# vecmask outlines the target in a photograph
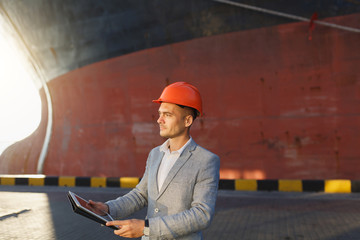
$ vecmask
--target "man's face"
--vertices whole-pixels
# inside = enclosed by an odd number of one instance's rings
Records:
[[[169,103],[161,103],[161,104],[158,111],[159,113],[159,117],[157,121],[159,125],[160,129],[160,136],[164,137],[165,138],[173,138],[186,134],[188,124],[187,123],[185,111],[184,109],[180,107],[175,104]]]

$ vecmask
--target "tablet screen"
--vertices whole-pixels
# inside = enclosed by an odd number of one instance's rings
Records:
[[[75,194],[74,195],[74,196],[77,200],[80,205],[89,210],[95,213],[91,208],[87,206],[88,201],[85,200]]]
[[[84,208],[98,215],[100,215],[94,211],[89,205],[88,207],[88,201],[87,201],[84,199],[73,193],[70,194],[77,200],[78,204],[79,204]],[[108,221],[114,221],[114,219],[107,213],[103,211],[100,210],[98,210],[104,214],[100,214],[101,217]]]

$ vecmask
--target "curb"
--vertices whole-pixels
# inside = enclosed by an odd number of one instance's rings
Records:
[[[236,179],[232,180],[224,179],[220,179],[219,184],[219,189],[222,190],[249,191],[270,191],[293,192],[315,192],[338,193],[349,193],[360,192],[360,180],[333,179],[327,180],[288,180],[284,179],[276,180],[252,180]],[[15,186],[15,185],[30,186],[49,186],[72,187],[109,187],[134,188],[142,178],[134,177],[85,177],[63,176],[28,175],[0,175],[0,185]]]

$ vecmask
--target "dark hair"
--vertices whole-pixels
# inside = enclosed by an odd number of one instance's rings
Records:
[[[190,110],[191,111],[191,115],[193,118],[193,122],[197,117],[198,115],[199,117],[199,111],[191,107],[189,107],[177,104],[178,106],[182,108],[186,108]]]

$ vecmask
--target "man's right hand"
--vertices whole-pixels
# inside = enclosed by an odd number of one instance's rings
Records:
[[[88,203],[87,204],[87,208],[88,206],[91,210],[99,215],[101,215],[103,216],[110,212],[109,211],[108,205],[105,204],[101,202],[95,202],[91,200],[90,199]]]

